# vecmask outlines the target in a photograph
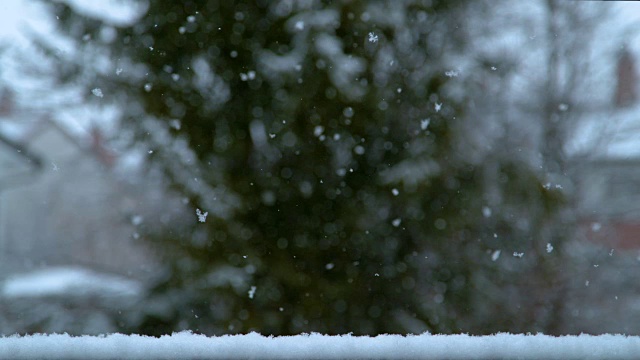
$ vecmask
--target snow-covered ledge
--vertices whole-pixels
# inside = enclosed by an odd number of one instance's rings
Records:
[[[64,334],[1,337],[0,342],[0,359],[223,359],[636,359],[640,358],[640,337],[617,335],[592,336],[588,335],[553,337],[544,335],[527,335],[499,334],[491,336],[449,335],[431,335],[427,334],[411,336],[387,335],[373,337],[345,336],[332,336],[316,334],[292,336],[268,337],[254,333],[216,337],[208,337],[187,332],[182,332],[158,338],[134,335],[110,334],[112,335],[74,337]]]

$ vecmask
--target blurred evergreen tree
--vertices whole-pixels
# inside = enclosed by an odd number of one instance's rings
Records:
[[[504,271],[490,256],[496,248],[506,252],[541,246],[531,236],[529,243],[511,241],[531,234],[518,225],[509,209],[495,211],[490,221],[485,209],[487,188],[498,187],[504,202],[532,211],[519,217],[540,218],[560,203],[556,193],[541,188],[543,178],[530,164],[509,155],[488,157],[493,162],[471,161],[473,149],[464,149],[464,135],[474,130],[464,121],[468,98],[446,95],[452,80],[446,60],[464,50],[468,41],[464,18],[465,2],[443,1],[189,1],[151,0],[136,24],[115,25],[83,15],[64,2],[48,2],[62,32],[82,47],[72,56],[49,50],[50,57],[59,60],[59,80],[84,84],[87,101],[114,101],[122,110],[121,125],[133,134],[133,144],[150,148],[150,166],[161,169],[174,190],[186,198],[193,214],[192,223],[151,223],[146,236],[161,255],[167,273],[157,283],[144,307],[143,319],[131,330],[154,335],[185,329],[211,334],[258,331],[268,335],[307,332],[371,334],[431,331],[447,333],[465,331],[483,332],[516,329],[513,313],[495,311],[514,303],[502,290],[518,281],[504,276],[493,293],[483,296],[484,274]],[[105,97],[95,97],[91,90],[99,87]],[[499,227],[502,240],[491,240]],[[111,59],[105,67],[97,60]],[[516,267],[509,274],[524,274]]]

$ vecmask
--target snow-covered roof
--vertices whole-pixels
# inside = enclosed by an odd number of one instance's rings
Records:
[[[12,276],[5,280],[0,286],[0,296],[7,298],[12,298],[60,296],[139,296],[143,290],[139,282],[114,275],[99,273],[88,269],[77,267],[54,267]]]

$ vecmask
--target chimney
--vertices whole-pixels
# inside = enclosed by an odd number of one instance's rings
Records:
[[[110,168],[115,164],[116,157],[114,153],[109,150],[106,146],[103,136],[101,132],[96,126],[92,127],[90,132],[91,136],[91,147],[94,153],[101,164],[105,165]]]
[[[0,94],[0,116],[8,116],[13,114],[15,106],[15,96],[12,90],[8,88],[3,88]]]
[[[636,103],[638,97],[637,90],[637,77],[634,58],[625,46],[619,55],[616,72],[617,82],[614,100],[615,106],[619,108],[630,106]]]

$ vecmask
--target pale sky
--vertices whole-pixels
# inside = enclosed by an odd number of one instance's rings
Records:
[[[27,0],[0,0],[0,41],[12,44],[22,44],[27,38],[21,33],[28,28],[38,31],[47,32],[51,29],[51,25],[48,21],[46,12],[41,5],[37,1]],[[115,25],[131,22],[139,11],[139,7],[125,6],[128,2],[120,0],[61,0],[68,3],[75,8],[87,15],[101,18]],[[51,1],[61,1],[59,0],[48,0]]]
[[[26,41],[26,37],[21,33],[26,28],[30,28],[39,30],[46,29],[47,26],[45,18],[45,13],[40,5],[33,1],[25,0],[4,0],[0,2],[0,41],[12,44],[19,44]]]

